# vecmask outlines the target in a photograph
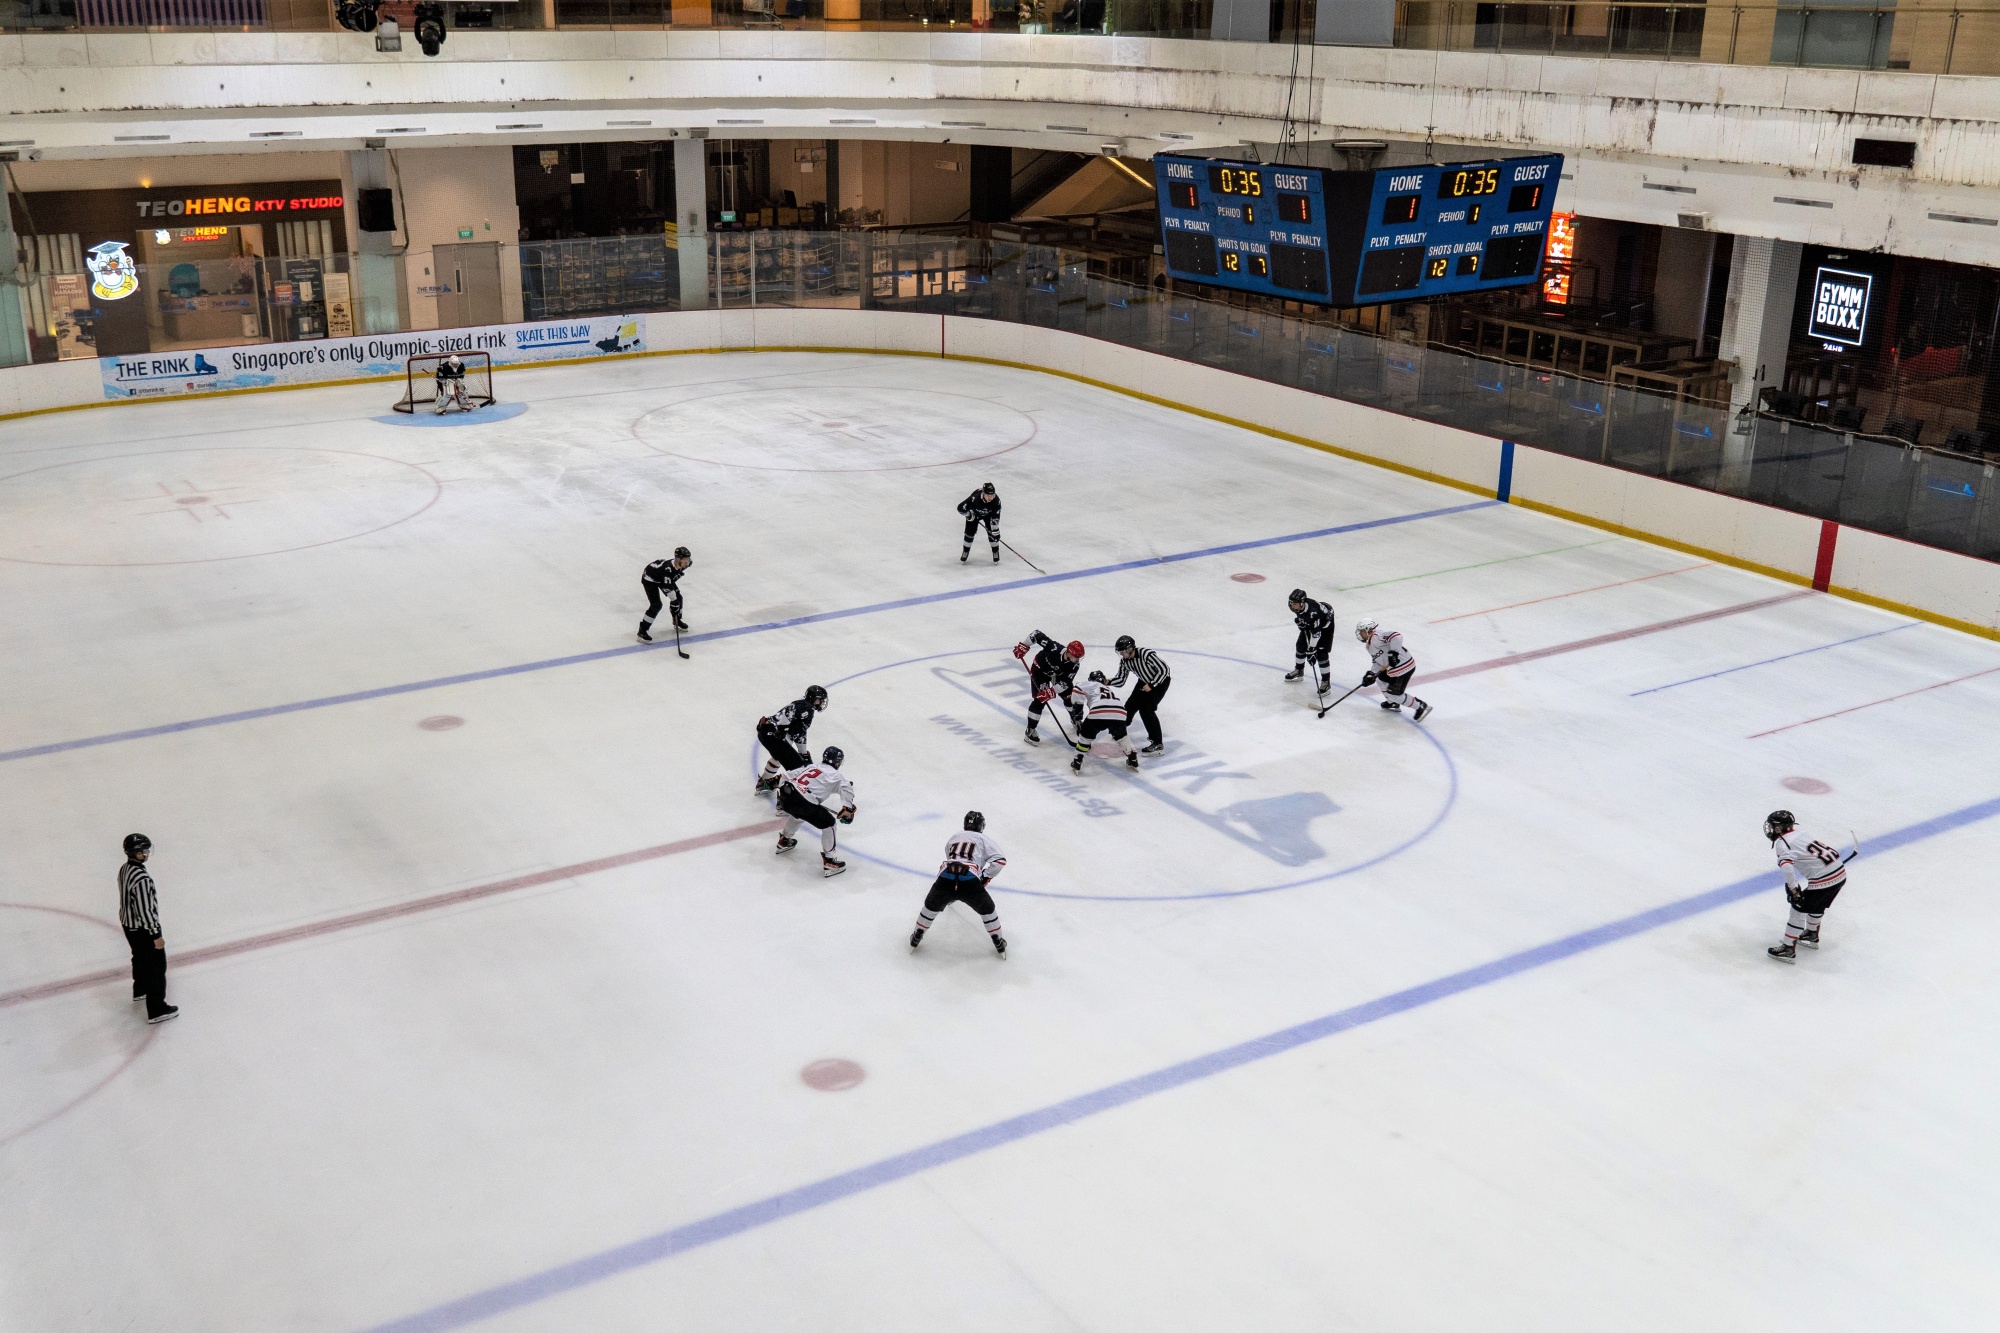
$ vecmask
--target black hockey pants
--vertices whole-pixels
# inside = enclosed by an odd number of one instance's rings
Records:
[[[643,626],[649,627],[659,615],[663,604],[663,585],[642,578],[642,586],[646,593],[648,601],[648,609],[642,621]],[[673,622],[681,621],[682,597],[676,589],[666,602]]]
[[[1158,706],[1172,684],[1171,676],[1155,689],[1140,683],[1132,692],[1126,701],[1129,713],[1133,721],[1143,723],[1151,744],[1162,744],[1162,732],[1157,713]]]

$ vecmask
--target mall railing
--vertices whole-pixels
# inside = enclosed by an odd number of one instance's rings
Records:
[[[1800,422],[1748,415],[1589,378],[1386,337],[1333,319],[1247,308],[1192,291],[1113,280],[1092,272],[1093,259],[1074,250],[971,238],[895,232],[724,231],[707,237],[705,308],[826,307],[937,313],[1058,329],[1703,489],[1721,492],[1982,558],[2000,561],[2000,496],[1991,462]],[[136,292],[116,303],[87,294],[88,275],[34,274],[28,286],[37,360],[96,355],[96,351],[157,351],[502,322],[516,308],[528,320],[680,309],[682,255],[662,238],[651,236],[455,247],[410,256],[335,255],[138,265]]]
[[[1632,0],[1626,3],[1554,3],[1547,0],[1363,0],[1378,6],[1379,27],[1405,49],[1479,51],[1985,75],[2000,74],[2000,3],[1741,3]],[[443,6],[447,47],[451,31],[724,28],[897,31],[989,31],[1205,39],[1213,33],[1215,0],[706,0],[448,0]],[[336,10],[357,11],[350,0],[131,0],[0,0],[0,32],[337,31]],[[1314,41],[1316,5],[1307,0],[1271,0],[1269,42]],[[411,0],[383,0],[366,12],[398,17],[408,58],[421,59],[412,36]]]

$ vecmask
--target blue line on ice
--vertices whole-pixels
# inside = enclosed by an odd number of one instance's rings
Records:
[[[438,1333],[459,1328],[844,1199],[1364,1026],[1734,903],[1782,883],[1777,871],[1769,871],[1576,933],[1274,1032],[1110,1085],[505,1283],[369,1329],[368,1333]],[[1868,839],[1870,855],[1891,852],[2000,815],[1999,797]]]
[[[681,642],[689,645],[1056,583],[1367,530],[1494,507],[1498,501],[1482,500],[1470,503],[1060,573],[971,588],[965,588],[686,636]],[[242,722],[575,665],[672,648],[672,641],[664,636],[661,640],[400,684],[0,752],[0,763]]]
[[[1893,627],[1777,656],[1634,692],[1628,697],[1636,697],[1726,675],[1807,655],[1915,627],[1923,622],[1908,622]]]

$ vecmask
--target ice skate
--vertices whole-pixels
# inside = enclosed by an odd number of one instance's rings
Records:
[[[1383,711],[1396,712],[1401,712],[1401,705],[1398,701],[1391,699],[1382,701],[1380,706]]]
[[[1817,928],[1806,930],[1797,941],[1797,945],[1816,950],[1820,947],[1820,937],[1819,932]]]
[[[1796,964],[1796,948],[1792,942],[1788,941],[1779,945],[1770,947],[1767,951],[1768,955],[1775,960],[1789,964]]]
[[[1305,675],[1303,667],[1296,667],[1286,674],[1284,678],[1287,682],[1301,680]]]
[[[1155,755],[1163,753],[1164,748],[1163,742],[1155,741],[1140,749],[1139,753],[1143,755]]]
[[[1040,739],[1035,725],[1030,725],[1025,732],[1024,739],[1027,744],[1034,745],[1040,745]]]
[[[1079,753],[1074,756],[1070,765],[1070,769],[1072,773],[1080,773],[1083,765],[1084,757],[1083,753]]]
[[[960,559],[962,564],[968,562],[970,549],[971,548],[967,547],[962,550]]]
[[[999,563],[1001,558],[998,550],[994,549],[992,556],[993,563]]]
[[[926,932],[920,928],[913,931],[909,939],[909,946],[912,951],[916,950],[921,946]]]
[[[1140,767],[1138,755],[1134,752],[1126,756],[1125,764],[1128,769],[1137,772]]]
[[[172,1019],[178,1016],[179,1010],[177,1006],[166,1006],[160,1013],[149,1017],[148,1022],[152,1024],[158,1024]]]
[[[1426,702],[1418,700],[1415,705],[1413,716],[1413,721],[1421,723],[1431,710],[1431,706]]]
[[[778,839],[775,850],[776,854],[782,855],[793,850],[798,844],[796,839],[781,834]]]
[[[756,782],[754,788],[754,794],[767,794],[777,789],[781,780],[781,775],[761,776]]]
[[[1004,959],[1007,954],[1007,942],[1003,936],[996,934],[991,937],[997,955]]]
[[[649,632],[649,627],[642,623],[637,632],[637,638],[643,642],[653,642],[652,637]]]
[[[843,873],[846,868],[846,861],[822,854],[822,871],[823,877],[829,878]]]

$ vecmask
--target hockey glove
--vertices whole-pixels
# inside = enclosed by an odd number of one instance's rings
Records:
[[[1018,642],[1013,649],[1013,655],[1025,663],[1025,658],[1029,651],[1029,645],[1025,642]]]
[[[1803,908],[1803,892],[1798,886],[1786,885],[1786,894],[1789,905],[1794,908]]]
[[[1376,672],[1371,670],[1365,673],[1361,683],[1363,687],[1372,685],[1377,681],[1378,677]]]
[[[1046,704],[1054,699],[1055,693],[1053,689],[1045,686],[1036,691],[1035,698],[1036,702]]]
[[[852,825],[856,812],[856,807],[849,806],[843,808],[837,817],[839,823],[846,825]]]

